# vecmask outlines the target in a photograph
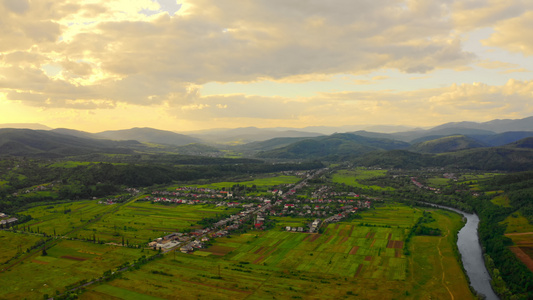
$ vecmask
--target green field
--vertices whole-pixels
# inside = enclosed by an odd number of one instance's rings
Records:
[[[268,177],[245,181],[227,182],[219,182],[201,185],[192,185],[195,187],[201,188],[220,189],[224,188],[228,189],[237,184],[244,186],[251,187],[255,185],[258,188],[272,187],[284,184],[292,184],[296,183],[302,179],[296,176],[284,175],[279,175],[281,176]]]
[[[212,247],[201,251],[201,255],[169,254],[134,271],[125,273],[122,278],[90,288],[81,299],[104,299],[114,297],[128,297],[129,293],[140,294],[157,298],[238,299],[288,299],[292,298],[339,299],[356,297],[360,299],[411,299],[413,294],[422,299],[450,299],[448,288],[456,299],[474,299],[452,249],[453,241],[452,231],[461,227],[461,216],[452,213],[439,211],[432,213],[438,221],[431,225],[440,226],[447,235],[443,237],[415,237],[409,244],[412,254],[406,257],[401,248],[408,229],[422,214],[421,210],[398,205],[390,205],[363,213],[363,219],[352,222],[343,222],[329,225],[323,234],[292,233],[274,229],[266,232],[260,231],[218,239]],[[436,266],[426,266],[430,259],[434,259]],[[362,222],[374,226],[361,226]]]
[[[0,265],[7,261],[12,258],[20,252],[23,252],[34,245],[37,242],[43,239],[41,236],[30,234],[20,233],[16,233],[5,231],[0,231]],[[2,267],[0,266],[0,270]]]
[[[26,226],[26,229],[35,232],[45,233],[52,236],[55,230],[56,235],[63,235],[69,232],[110,209],[111,209],[111,206],[98,204],[98,201],[92,200],[86,200],[84,201],[72,202],[68,203],[51,205],[40,206],[32,208],[21,213],[27,215],[31,215],[33,219],[30,221],[18,226],[19,230]]]
[[[123,206],[117,211],[104,217],[99,222],[89,225],[77,234],[81,237],[91,238],[94,236],[98,239],[112,242],[121,243],[124,236],[125,241],[134,244],[144,244],[151,240],[168,234],[174,232],[190,228],[200,228],[195,224],[204,217],[213,217],[218,214],[229,214],[236,213],[237,209],[222,207],[217,207],[208,204],[196,205],[171,205],[153,204],[149,202],[134,202]]]
[[[533,232],[533,224],[530,224],[528,220],[522,215],[520,211],[518,211],[510,215],[503,221],[501,223],[507,225],[505,233],[516,233]]]
[[[378,190],[392,191],[395,189],[391,187],[383,187],[376,185],[365,185],[360,183],[360,181],[381,177],[386,175],[387,171],[385,170],[375,170],[357,169],[352,170],[341,170],[333,174],[332,179],[334,183],[344,184],[355,187],[367,189]]]
[[[126,262],[135,260],[144,254],[138,249],[95,244],[85,242],[64,240],[57,245],[47,250],[48,256],[40,256],[41,252],[6,272],[0,273],[0,281],[2,285],[0,292],[0,299],[43,299],[43,294],[54,295],[56,290],[64,292],[67,285],[83,280],[88,280],[102,276],[104,271],[111,270]]]
[[[415,236],[409,244],[409,249],[412,253],[409,257],[409,267],[411,271],[406,281],[406,290],[409,290],[409,299],[475,299],[472,294],[468,286],[466,276],[462,270],[455,252],[455,234],[462,226],[462,216],[452,212],[444,210],[433,210],[432,215],[436,221],[424,225],[432,227],[437,227],[442,230],[443,236]]]
[[[444,187],[449,185],[450,179],[446,178],[438,177],[432,177],[434,178],[429,178],[428,181],[429,186],[439,188]]]
[[[498,196],[493,198],[493,199],[490,201],[496,205],[504,207],[511,207],[509,200],[510,199],[506,196],[502,195],[503,196]]]

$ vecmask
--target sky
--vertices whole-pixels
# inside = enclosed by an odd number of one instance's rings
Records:
[[[149,127],[180,132],[213,128],[337,126],[348,125],[402,125],[418,127],[434,126],[448,122],[471,121],[482,122],[497,119],[516,119],[533,116],[533,0],[314,0],[298,1],[276,0],[93,0],[0,0],[0,123],[39,123],[54,128],[68,128],[92,132],[140,127]]]

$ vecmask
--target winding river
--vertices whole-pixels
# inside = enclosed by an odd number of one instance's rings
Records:
[[[487,300],[498,300],[499,298],[493,290],[490,284],[491,278],[486,268],[482,252],[481,246],[479,242],[477,228],[478,230],[479,218],[476,214],[471,214],[452,208],[435,204],[425,203],[436,207],[453,211],[463,215],[467,220],[465,226],[459,231],[457,245],[462,257],[462,262],[470,281],[472,287],[480,294],[484,294]]]

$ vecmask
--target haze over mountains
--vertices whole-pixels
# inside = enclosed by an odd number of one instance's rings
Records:
[[[372,162],[393,166],[399,166],[403,164],[436,165],[448,165],[460,162],[466,166],[486,168],[522,168],[518,162],[522,162],[524,167],[533,162],[533,117],[517,120],[495,120],[483,123],[467,122],[449,123],[425,130],[421,129],[391,133],[364,131],[357,131],[325,135],[315,131],[318,127],[298,129],[280,128],[257,128],[253,127],[230,129],[217,129],[191,133],[187,135],[174,132],[149,128],[135,128],[92,133],[62,128],[47,130],[15,129],[0,129],[0,155],[34,156],[51,158],[102,153],[127,154],[138,153],[164,152],[185,155],[210,156],[223,156],[227,150],[240,156],[272,160],[323,160],[332,161],[357,160],[366,165]],[[29,125],[39,128],[39,124],[18,124],[23,127]],[[446,154],[440,156],[434,154]]]

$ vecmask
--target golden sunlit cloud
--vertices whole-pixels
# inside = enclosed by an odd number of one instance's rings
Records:
[[[408,120],[428,123],[447,118],[484,118],[497,115],[496,110],[507,116],[514,114],[525,116],[531,112],[527,103],[531,94],[517,92],[501,94],[510,74],[522,75],[533,68],[530,58],[509,58],[505,51],[517,52],[527,56],[533,53],[533,5],[519,0],[495,0],[485,1],[387,0],[362,4],[347,0],[294,2],[278,0],[239,1],[193,0],[177,1],[169,8],[156,0],[125,0],[55,1],[1,0],[0,5],[0,94],[3,98],[2,107],[17,117],[24,114],[12,110],[25,108],[36,121],[59,124],[50,117],[56,111],[69,115],[80,109],[80,116],[93,116],[73,125],[89,127],[90,122],[112,126],[135,124],[140,119],[171,128],[152,114],[170,115],[165,121],[184,126],[215,127],[219,124],[241,126],[274,123],[281,120],[287,125],[302,122],[310,125],[385,121],[399,123]],[[200,95],[201,86],[211,83],[236,83],[229,92],[211,92],[209,96]],[[493,30],[478,46],[465,49],[475,30],[489,27]],[[474,86],[465,82],[490,80],[491,85]],[[118,123],[104,118],[111,115],[121,119]],[[37,109],[46,109],[48,116],[41,115]],[[152,115],[144,118],[138,115],[143,111]],[[523,88],[520,84],[516,81],[512,88]],[[59,118],[68,124],[70,118]]]

